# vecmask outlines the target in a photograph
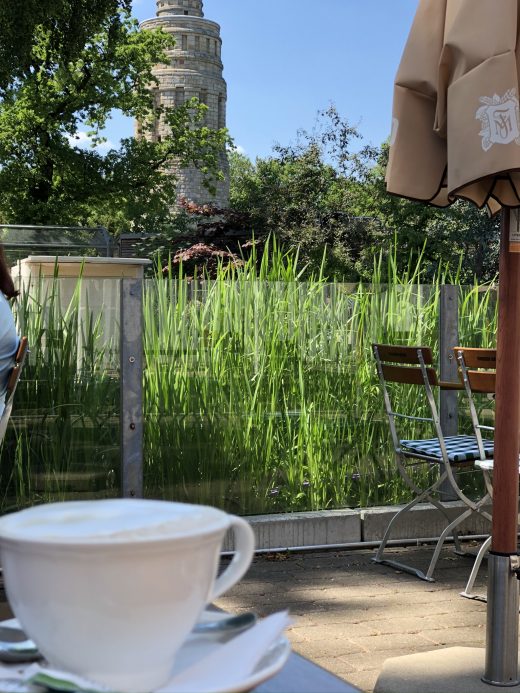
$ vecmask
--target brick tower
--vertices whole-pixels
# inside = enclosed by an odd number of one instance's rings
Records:
[[[159,82],[156,98],[159,104],[170,106],[180,105],[190,98],[195,97],[208,106],[206,125],[217,130],[226,126],[226,111],[227,89],[222,73],[220,25],[203,17],[203,0],[157,0],[157,17],[141,22],[141,29],[161,28],[175,36],[176,47],[169,52],[170,64],[156,66],[154,73]],[[174,171],[179,178],[178,195],[200,204],[211,203],[221,207],[227,207],[229,198],[228,158],[223,151],[219,166],[225,174],[225,181],[217,183],[217,191],[214,197],[202,184],[202,176],[195,168]],[[167,131],[159,122],[152,137],[160,137]]]

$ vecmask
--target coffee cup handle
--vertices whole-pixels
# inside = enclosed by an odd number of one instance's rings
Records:
[[[247,571],[251,563],[254,554],[255,542],[254,532],[248,522],[236,516],[231,516],[230,528],[233,528],[235,539],[235,551],[234,556],[230,564],[222,574],[215,581],[210,599],[210,603],[227,591],[242,578]]]

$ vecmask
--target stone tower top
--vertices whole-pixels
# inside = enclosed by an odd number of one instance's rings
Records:
[[[180,15],[200,17],[204,17],[203,8],[203,0],[157,0],[157,16],[172,15]]]
[[[169,108],[179,107],[194,97],[206,106],[203,124],[210,129],[217,130],[226,127],[227,86],[223,74],[221,54],[222,43],[219,24],[204,17],[202,0],[157,0],[157,15],[142,22],[140,26],[143,30],[161,28],[175,39],[175,46],[166,52],[170,62],[155,66],[153,73],[157,80],[154,90],[155,104]],[[177,179],[177,201],[184,198],[200,204],[212,203],[222,208],[229,206],[229,164],[226,151],[222,150],[219,155],[219,166],[224,175],[223,180],[215,181],[215,192],[208,191],[204,184],[204,173],[194,165],[181,168],[180,163],[173,161],[164,172],[174,174]],[[152,129],[143,135],[152,141],[160,141],[172,133],[163,118],[158,117]],[[141,135],[138,124],[137,135]]]

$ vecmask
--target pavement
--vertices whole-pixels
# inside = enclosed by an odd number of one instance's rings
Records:
[[[390,660],[385,668],[386,680],[380,690],[384,693],[417,693],[414,676],[424,683],[421,672],[432,665],[432,658],[421,659],[420,654],[438,651],[442,659],[440,664],[445,674],[448,661],[440,651],[451,647],[456,670],[460,669],[460,656],[454,648],[462,647],[478,670],[480,653],[470,649],[485,647],[486,603],[465,599],[458,595],[465,587],[472,565],[472,558],[455,555],[451,547],[443,549],[435,573],[436,582],[424,582],[411,575],[371,562],[374,551],[362,550],[264,554],[256,557],[247,575],[231,590],[217,601],[217,605],[228,611],[239,613],[252,610],[262,616],[288,608],[295,622],[287,633],[294,650],[367,693],[372,692],[385,661]],[[433,546],[387,549],[394,559],[426,568],[433,552]],[[486,593],[487,566],[484,560],[473,592],[480,594]],[[12,617],[3,587],[0,581],[0,620]],[[405,670],[412,671],[411,683],[400,676],[404,668],[396,658],[416,654],[416,659],[407,659]],[[450,693],[482,690],[475,685],[469,688],[451,686],[456,683],[453,676],[448,687]],[[478,544],[466,544],[467,551],[477,552]],[[421,687],[422,691],[438,690]]]
[[[443,551],[435,572],[436,582],[430,583],[371,561],[374,552],[365,550],[266,554],[257,556],[245,578],[217,602],[218,606],[232,612],[256,611],[261,617],[287,607],[294,618],[294,624],[287,633],[294,650],[366,692],[372,692],[386,659],[461,646],[468,648],[484,648],[485,642],[486,603],[462,598],[459,594],[465,587],[472,565],[472,557],[456,556],[450,546]],[[394,559],[426,568],[433,550],[431,546],[388,549]],[[484,560],[475,587],[475,592],[485,595],[487,571]],[[476,553],[479,544],[464,547]]]

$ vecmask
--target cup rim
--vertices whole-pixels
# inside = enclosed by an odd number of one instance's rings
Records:
[[[102,499],[83,501],[70,501],[42,504],[0,517],[0,545],[48,546],[89,547],[98,549],[103,547],[110,548],[121,546],[141,545],[160,546],[174,541],[177,543],[192,542],[195,537],[200,540],[211,539],[216,535],[220,535],[231,526],[231,516],[220,509],[209,506],[149,499]],[[36,517],[41,513],[45,515],[49,507],[69,508],[97,504],[104,504],[108,503],[126,505],[133,503],[147,504],[151,507],[161,505],[192,507],[204,512],[208,511],[208,524],[180,529],[173,527],[169,530],[159,523],[134,535],[111,533],[94,536],[67,535],[31,536],[20,529],[20,519],[22,515]],[[156,535],[159,527],[162,527],[160,536]]]
[[[197,539],[197,548],[213,543],[221,537],[225,528],[214,529],[196,534],[173,535],[159,538],[147,538],[120,540],[113,539],[103,540],[92,539],[88,541],[67,539],[63,540],[24,538],[12,536],[0,536],[0,547],[15,549],[28,549],[32,552],[44,551],[63,548],[69,550],[79,549],[91,552],[112,552],[118,549],[127,549],[133,547],[152,552],[158,550],[163,551],[173,544],[180,546],[185,544],[194,547],[193,539]]]

